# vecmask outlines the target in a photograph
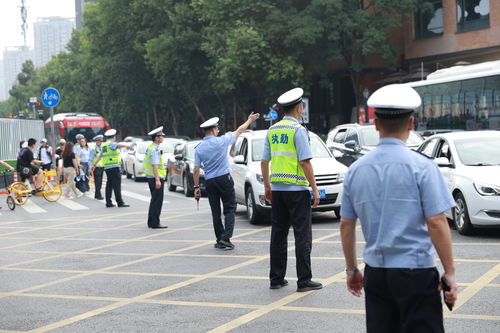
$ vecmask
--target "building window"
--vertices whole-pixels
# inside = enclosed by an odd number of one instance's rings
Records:
[[[443,17],[443,11],[442,0],[425,0],[428,4],[425,8],[418,11],[415,15],[415,39],[422,39],[442,35],[444,30]]]
[[[489,0],[457,0],[457,31],[461,32],[480,29],[489,27]]]

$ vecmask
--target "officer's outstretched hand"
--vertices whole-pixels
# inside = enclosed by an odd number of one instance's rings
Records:
[[[258,119],[259,119],[260,115],[259,113],[255,113],[253,112],[249,115],[248,120],[249,120],[253,123],[254,122]]]
[[[196,188],[194,192],[194,196],[196,200],[199,200],[201,197],[201,190],[200,188]]]
[[[363,283],[363,275],[361,271],[357,272],[352,275],[348,275],[347,278],[347,288],[349,292],[355,296],[359,297],[362,295]]]

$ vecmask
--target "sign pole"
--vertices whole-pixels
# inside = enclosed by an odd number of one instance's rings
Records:
[[[52,150],[52,162],[56,169],[57,169],[57,166],[55,166],[55,152],[56,148],[55,137],[55,131],[53,118],[54,114],[54,108],[52,107],[50,107],[50,127],[51,131],[50,135]]]

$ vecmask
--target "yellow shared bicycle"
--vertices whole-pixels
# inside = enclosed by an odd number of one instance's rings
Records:
[[[46,200],[50,202],[54,202],[58,200],[61,196],[62,190],[58,181],[57,180],[57,173],[55,169],[47,171],[44,171],[41,185],[42,191],[34,193],[38,196],[43,196]],[[10,185],[10,189],[14,194],[14,198],[17,204],[22,205],[26,203],[28,199],[31,192],[24,183],[20,182],[16,182]]]

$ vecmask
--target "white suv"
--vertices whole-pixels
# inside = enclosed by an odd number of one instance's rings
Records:
[[[255,224],[259,223],[265,215],[270,213],[271,205],[265,201],[263,180],[260,166],[267,130],[247,131],[240,135],[230,151],[231,158],[231,172],[234,182],[236,200],[238,204],[245,205],[250,223]],[[309,132],[311,148],[313,155],[312,163],[318,188],[320,192],[320,205],[312,211],[334,211],[337,217],[339,217],[342,193],[342,183],[347,167],[337,161],[321,139],[316,134]]]

